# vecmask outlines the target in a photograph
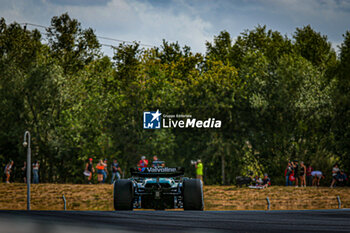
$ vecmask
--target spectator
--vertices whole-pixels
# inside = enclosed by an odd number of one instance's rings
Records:
[[[112,176],[111,183],[114,183],[114,181],[121,178],[122,171],[118,164],[116,159],[114,159],[112,164],[111,165]]]
[[[32,165],[33,173],[33,182],[34,184],[38,184],[39,182],[39,171],[40,165],[38,161],[36,159]]]
[[[271,185],[271,182],[269,176],[268,178],[268,173],[267,175],[265,172],[264,177],[262,180],[262,184],[264,188],[266,188]]]
[[[312,170],[311,175],[313,178],[313,180],[312,185],[317,186],[321,185],[320,184],[320,181],[323,177],[324,179],[324,176],[321,171],[313,171]]]
[[[299,167],[298,160],[294,160],[294,162],[292,163],[294,171],[295,183],[295,187],[298,187],[298,182],[300,174],[299,173],[299,169],[300,171]]]
[[[153,156],[152,167],[157,167],[158,165],[158,157],[155,155]]]
[[[312,166],[309,164],[308,163],[306,170],[306,180],[307,186],[312,186],[312,177],[311,173],[313,170]]]
[[[290,177],[293,173],[293,168],[291,164],[291,162],[288,162],[287,168],[285,170],[285,174],[286,186],[292,186],[292,180],[291,182]]]
[[[99,160],[99,162],[96,166],[98,179],[98,182],[101,183],[103,182],[103,177],[105,166],[105,165],[102,160],[103,159]]]
[[[303,161],[301,161],[300,166],[300,177],[299,175],[300,182],[300,186],[302,187],[306,187],[306,166],[305,166]]]
[[[10,178],[12,170],[12,168],[14,163],[11,159],[9,162],[5,167],[4,172],[6,176],[6,183],[10,183]]]
[[[258,177],[260,176],[256,175],[252,180],[253,184],[256,186],[261,186],[263,183],[262,179]]]
[[[106,158],[104,159],[104,163],[103,178],[103,182],[104,184],[107,178],[108,172],[107,166],[107,162],[108,162]]]
[[[160,161],[156,155],[154,157],[153,155],[152,167],[165,167],[165,163],[164,161]]]
[[[338,174],[339,174],[340,169],[339,168],[338,164],[337,163],[335,164],[334,165],[332,169],[332,182],[330,186],[330,188],[333,188],[335,183],[336,183]]]
[[[200,159],[198,159],[196,165],[195,163],[196,172],[196,176],[198,180],[199,178],[202,182],[203,184],[203,165]]]
[[[87,161],[84,173],[88,178],[88,183],[91,184],[92,179],[94,171],[95,171],[93,167],[93,161],[92,163],[93,159],[91,158],[89,158],[88,163]]]
[[[337,176],[337,182],[339,186],[344,186],[346,185],[347,177],[343,170],[340,170],[339,174]]]
[[[145,156],[142,156],[141,159],[137,165],[138,167],[143,168],[148,166],[148,161]]]
[[[21,169],[22,171],[22,175],[24,183],[28,182],[27,181],[27,165],[26,161],[24,161],[24,165]]]

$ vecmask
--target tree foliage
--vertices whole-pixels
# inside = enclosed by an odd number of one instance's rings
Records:
[[[44,43],[39,31],[26,29],[15,23],[7,25],[4,19],[0,20],[0,110],[0,158],[4,164],[10,158],[16,162],[18,180],[19,168],[25,159],[25,152],[21,144],[24,131],[29,130],[33,137],[33,158],[41,161],[41,180],[49,182],[83,182],[82,173],[86,159],[117,158],[125,172],[137,163],[140,157],[157,155],[170,166],[184,166],[190,176],[195,174],[189,160],[202,158],[205,169],[205,183],[210,184],[233,184],[236,176],[247,174],[251,170],[259,174],[268,172],[276,183],[283,183],[283,172],[288,160],[299,159],[311,164],[317,169],[327,172],[336,160],[349,170],[350,133],[350,33],[346,32],[338,59],[326,36],[315,31],[309,26],[298,28],[291,39],[261,25],[234,38],[226,30],[214,37],[213,42],[206,42],[206,54],[193,53],[189,47],[164,41],[160,47],[144,49],[137,43],[116,45],[113,59],[102,55],[100,44],[92,28],[83,29],[78,21],[67,14],[52,18],[51,25],[47,32],[48,43]],[[198,119],[216,118],[222,121],[221,129],[179,129],[143,130],[143,112],[157,109],[166,114],[189,114]]]

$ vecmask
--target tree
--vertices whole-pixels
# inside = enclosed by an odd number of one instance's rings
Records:
[[[340,63],[337,70],[336,87],[334,91],[333,100],[333,104],[335,107],[335,115],[333,121],[334,139],[335,145],[334,151],[339,157],[340,162],[344,164],[346,168],[350,168],[350,132],[350,93],[350,31],[347,31],[343,36],[344,40],[340,47]]]
[[[58,17],[56,16],[52,18],[51,23],[51,27],[47,28],[48,43],[52,51],[53,57],[57,59],[59,63],[63,68],[65,74],[71,74],[80,70],[99,55],[99,49],[101,45],[99,44],[96,36],[91,28],[85,29],[81,29],[81,24],[75,19],[71,19],[67,12]]]
[[[295,33],[293,37],[295,41],[296,50],[300,53],[300,55],[311,62],[315,67],[319,67],[321,69],[326,69],[330,66],[334,65],[336,62],[336,52],[332,49],[331,44],[327,39],[328,36],[322,35],[318,32],[316,32],[312,29],[310,25],[301,28],[297,28]]]

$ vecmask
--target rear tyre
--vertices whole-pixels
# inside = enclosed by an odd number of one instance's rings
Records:
[[[119,179],[121,180],[116,180],[114,183],[114,192],[113,196],[114,200],[114,209],[117,210],[132,210],[133,208],[133,198],[134,190],[133,186],[132,181],[125,179]]]
[[[203,187],[202,183],[200,179],[189,179],[183,181],[183,204],[184,210],[198,210],[202,211],[204,209],[203,192]]]

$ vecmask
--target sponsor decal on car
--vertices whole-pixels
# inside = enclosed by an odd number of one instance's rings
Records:
[[[145,167],[141,168],[138,168],[139,171],[142,172],[145,170]]]
[[[145,167],[147,168],[143,168],[141,172],[140,167],[139,170],[140,172],[155,173],[167,173],[176,172],[177,170],[176,168],[162,167]]]

